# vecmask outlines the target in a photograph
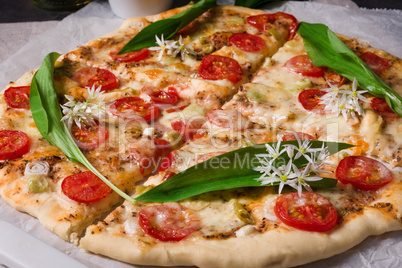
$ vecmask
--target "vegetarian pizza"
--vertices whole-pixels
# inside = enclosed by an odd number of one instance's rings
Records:
[[[16,209],[36,217],[45,227],[62,238],[90,252],[132,264],[168,266],[231,267],[286,267],[300,265],[341,253],[353,247],[369,236],[402,229],[401,166],[402,84],[401,59],[371,47],[365,42],[333,33],[324,25],[299,22],[293,15],[281,12],[274,13],[237,6],[217,6],[214,1],[203,1],[152,16],[127,19],[119,29],[64,54],[50,53],[38,69],[9,84],[0,97],[0,194],[3,200]]]

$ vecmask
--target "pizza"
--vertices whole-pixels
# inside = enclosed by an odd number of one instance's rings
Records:
[[[219,267],[286,267],[300,265],[341,253],[353,247],[369,236],[402,229],[401,172],[397,170],[402,164],[401,117],[390,108],[385,100],[360,89],[357,82],[340,75],[330,68],[315,66],[309,57],[302,37],[297,31],[299,22],[293,15],[281,12],[275,13],[235,6],[214,6],[180,30],[171,38],[155,36],[156,45],[121,54],[117,52],[149,25],[188,10],[190,5],[156,15],[129,19],[118,29],[60,56],[54,65],[53,84],[60,106],[61,118],[74,142],[85,157],[111,184],[135,199],[125,200],[85,166],[74,161],[57,146],[43,137],[39,122],[33,117],[31,96],[35,70],[5,87],[0,99],[0,196],[9,205],[36,218],[50,231],[85,250],[124,262],[141,265]],[[178,181],[176,176],[201,167],[201,175],[187,179],[203,181],[213,171],[216,176],[233,173],[225,168],[227,157],[261,145],[265,153],[256,155],[257,166],[249,166],[246,158],[239,158],[244,165],[235,176],[246,176],[251,169],[259,172],[241,187],[220,186],[218,190],[197,189],[198,194],[171,201],[145,200],[140,198],[164,185]],[[337,35],[376,74],[401,97],[402,93],[401,60],[358,39]],[[313,186],[324,177],[336,183],[331,187]],[[342,150],[331,151],[325,146],[332,144],[351,144]],[[194,188],[210,187],[206,184]]]

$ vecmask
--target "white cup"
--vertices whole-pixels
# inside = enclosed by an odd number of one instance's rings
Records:
[[[126,18],[142,16],[152,15],[160,13],[166,10],[171,6],[172,0],[109,0],[110,5],[113,13],[119,17],[126,19]]]

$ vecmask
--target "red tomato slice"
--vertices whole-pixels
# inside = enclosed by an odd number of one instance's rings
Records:
[[[118,86],[119,82],[115,75],[109,71],[105,69],[90,67],[81,69],[74,73],[72,80],[73,80],[80,84],[80,86],[86,88],[90,88],[94,85],[96,88],[102,85],[101,91],[106,91],[115,89]]]
[[[318,140],[312,136],[306,133],[300,132],[296,132],[296,133],[300,140]],[[288,133],[282,136],[282,141],[289,141],[296,140],[294,133]]]
[[[154,102],[160,104],[174,104],[178,101],[178,97],[175,95],[170,94],[164,91],[158,91],[156,92],[155,92],[151,95],[150,96],[153,101]]]
[[[111,58],[115,61],[122,62],[131,62],[143,60],[149,56],[149,52],[148,48],[145,48],[118,55],[117,53],[122,49],[120,48],[115,48],[111,50],[109,54]]]
[[[324,71],[324,77],[327,83],[329,83],[334,86],[340,87],[342,85],[346,82],[346,78],[340,75],[333,71]],[[326,84],[327,89],[329,86],[329,84]]]
[[[267,47],[266,46],[264,40],[259,36],[246,33],[236,33],[238,34],[233,34],[229,39],[230,46],[231,45],[237,47],[244,51],[249,52],[253,52],[262,50]]]
[[[380,115],[390,119],[395,119],[399,118],[399,115],[394,112],[389,106],[385,99],[379,98],[378,99],[377,97],[372,99],[370,104],[373,110],[374,110]]]
[[[199,129],[200,129],[204,122],[204,120],[187,120],[186,122],[181,120],[176,120],[172,122],[171,121],[171,125],[172,129],[178,131],[182,136],[184,140],[192,140],[196,134]]]
[[[378,75],[382,72],[388,68],[389,68],[390,64],[388,60],[380,57],[371,52],[366,52],[362,54],[361,53],[360,57],[369,67],[374,73]]]
[[[234,84],[241,80],[243,75],[243,71],[241,67],[237,61],[231,58],[223,56],[215,55],[209,55],[204,57],[201,63],[198,71],[200,76],[204,79],[209,80],[218,80],[227,79]]]
[[[316,113],[324,114],[325,112],[324,108],[325,106],[321,104],[319,104],[321,100],[320,98],[327,93],[327,92],[317,89],[306,89],[299,94],[298,99],[304,109],[315,112]]]
[[[172,122],[171,121],[171,125],[172,129],[178,131],[184,137],[185,135],[190,136],[187,134],[191,134],[192,133],[187,131],[187,127],[185,122],[181,120],[177,120]],[[191,135],[190,140],[192,136],[193,135]]]
[[[139,212],[139,224],[145,233],[161,241],[179,241],[187,237],[199,228],[200,220],[189,210],[178,204],[170,203],[171,204],[155,205],[146,207]]]
[[[175,88],[173,87],[169,87],[168,90],[168,92],[160,90],[161,91],[155,91],[153,92],[149,95],[154,102],[160,104],[175,104],[179,99],[179,97]]]
[[[178,97],[176,98],[180,98],[180,97],[178,93],[176,88],[172,86],[169,86],[167,90],[167,93],[171,94],[169,95],[174,95]]]
[[[62,183],[61,187],[63,192],[66,196],[72,200],[82,203],[90,203],[98,201],[104,198],[111,192],[111,188],[106,184],[98,177],[90,171],[86,171],[80,173],[71,175],[65,178]]]
[[[29,152],[30,148],[30,140],[28,136],[23,132],[19,131],[5,130],[0,130],[0,160],[12,160],[17,158]]]
[[[178,37],[180,35],[185,36],[190,35],[194,33],[199,30],[200,26],[200,22],[197,20],[193,20],[193,21],[183,28],[177,33]]]
[[[167,113],[171,113],[181,111],[185,109],[187,106],[188,108],[188,105],[184,105],[179,107],[170,108],[166,110]]]
[[[4,94],[5,100],[8,106],[12,108],[15,108],[28,109],[30,106],[29,102],[30,86],[22,86],[20,87],[9,87],[9,88],[5,90]]]
[[[194,140],[196,139],[200,139],[208,136],[208,132],[205,130],[199,130],[194,134],[193,138]]]
[[[277,12],[276,14],[278,15],[279,19],[283,18],[287,20],[289,22],[288,27],[289,27],[289,31],[288,40],[289,40],[293,39],[296,33],[299,23],[297,19],[292,15],[287,13],[281,12]]]
[[[247,18],[247,23],[253,26],[261,31],[266,31],[270,29],[274,25],[278,27],[283,27],[283,25],[287,26],[289,32],[288,36],[288,40],[293,39],[299,24],[298,20],[294,16],[287,13],[282,12],[278,12],[273,14],[263,14],[259,15],[251,16]]]
[[[380,162],[376,160],[363,156],[349,156],[342,159],[338,165],[335,174],[336,177],[341,183],[346,184],[350,183],[353,186],[358,189],[366,191],[375,191],[381,188],[393,180],[393,176],[390,170],[384,165]]]
[[[309,55],[299,55],[292,58],[285,63],[285,68],[290,72],[298,74],[305,76],[314,77],[319,77],[323,76],[324,72],[324,68],[315,66],[311,61],[308,56]]]
[[[333,205],[324,197],[316,193],[310,192],[303,192],[301,197],[299,197],[298,193],[290,193],[278,196],[274,208],[276,216],[284,223],[289,226],[306,231],[325,232],[331,230],[337,224],[338,218],[337,212]]]
[[[235,110],[227,110],[218,109],[208,112],[206,116],[209,122],[214,125],[223,128],[229,128],[236,131],[241,130],[247,129],[251,127],[250,121],[244,116],[239,112]]]
[[[169,142],[165,140],[161,139],[151,139],[145,138],[136,143],[130,144],[130,149],[129,147],[130,155],[131,159],[135,161],[142,168],[142,172],[149,171],[154,171],[154,169],[159,163],[161,159],[168,155],[171,150],[171,146]]]
[[[137,117],[141,117],[148,122],[156,118],[159,114],[159,110],[155,104],[150,103],[146,103],[142,98],[138,97],[125,97],[127,98],[116,99],[110,106],[110,111],[112,114],[127,120],[135,120],[139,118]]]
[[[154,143],[156,147],[156,151],[157,149],[156,155],[159,157],[164,157],[169,154],[171,150],[171,146],[170,142],[167,141],[163,139],[154,139]]]
[[[81,148],[86,149],[96,147],[101,144],[105,142],[108,138],[108,131],[104,125],[96,121],[96,124],[92,126],[84,126],[82,125],[80,129],[75,123],[71,128],[72,135],[78,147]]]
[[[169,169],[172,165],[175,158],[175,152],[173,151],[165,157],[162,161],[158,169],[159,172],[165,171]]]

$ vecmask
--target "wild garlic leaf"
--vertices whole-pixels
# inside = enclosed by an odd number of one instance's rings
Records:
[[[256,180],[261,174],[253,169],[261,164],[255,155],[266,153],[266,149],[265,144],[258,144],[225,153],[193,166],[173,176],[166,181],[137,197],[136,200],[141,201],[164,202],[170,202],[177,201],[200,194],[212,191],[223,190],[244,187],[257,187],[262,186],[260,182]],[[331,155],[345,149],[353,147],[353,145],[342,143],[315,141],[311,141],[312,145],[311,148],[322,148],[323,144],[328,147],[328,151]],[[318,182],[311,183],[311,187],[334,187],[338,181],[334,179],[325,178]],[[274,162],[274,166],[278,167],[290,159],[285,152],[281,158]],[[304,158],[300,158],[293,162],[299,168],[306,166],[308,162]],[[290,144],[297,145],[297,141],[285,141],[282,145]],[[268,143],[275,148],[276,143]]]
[[[155,22],[146,27],[137,34],[120,50],[118,54],[122,54],[133,51],[143,48],[147,47],[156,46],[155,36],[161,37],[163,35],[165,39],[169,39],[175,35],[178,31],[186,26],[216,4],[216,0],[202,0],[191,6],[189,9],[168,18],[161,20]]]
[[[235,6],[242,6],[250,8],[261,8],[265,6],[267,4],[273,2],[282,1],[284,0],[236,0],[235,2]]]
[[[375,96],[380,97],[385,99],[392,110],[396,112],[400,116],[402,116],[402,98],[394,91],[380,78],[352,51],[326,26],[322,24],[312,24],[304,22],[301,22],[298,29],[298,33],[302,36],[307,53],[312,62],[317,66],[324,66],[329,67],[339,74],[347,78],[352,81],[356,78],[359,86]]]
[[[62,115],[57,95],[54,88],[53,78],[54,70],[54,64],[60,55],[59,53],[51,52],[45,58],[41,66],[32,79],[30,91],[30,107],[34,121],[41,135],[53,145],[59,148],[66,156],[70,161],[82,164],[95,174],[122,197],[131,202],[135,202],[134,199],[123,192],[115,186],[98,171],[96,170],[83,154],[74,141],[69,131],[64,122],[61,121]]]

